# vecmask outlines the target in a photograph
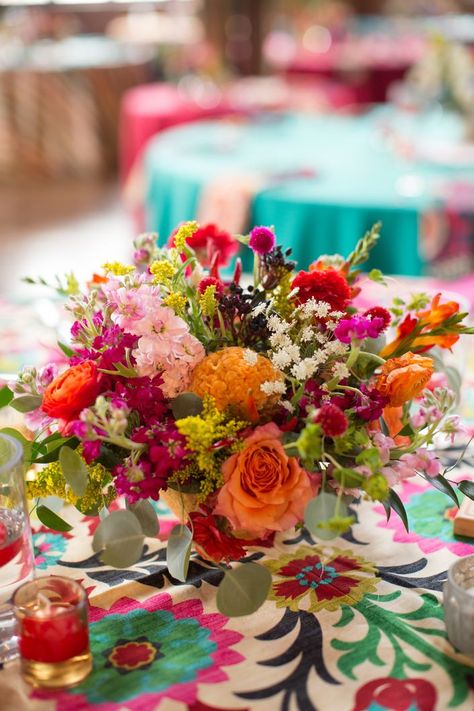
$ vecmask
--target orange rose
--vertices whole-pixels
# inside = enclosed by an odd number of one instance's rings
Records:
[[[217,506],[214,513],[226,517],[237,531],[245,532],[257,536],[263,536],[270,531],[280,531],[290,529],[303,518],[305,506],[315,493],[313,484],[307,471],[301,468],[296,458],[288,457],[279,439],[282,433],[274,423],[269,423],[256,429],[245,441],[243,450],[227,459],[222,469],[226,481],[219,492]]]
[[[44,392],[42,406],[42,410],[51,417],[69,421],[76,419],[82,410],[95,402],[96,398],[100,391],[100,375],[97,370],[96,364],[92,361],[85,361],[71,367],[51,382]]]
[[[420,394],[429,381],[433,373],[433,362],[431,358],[422,356],[409,352],[400,357],[387,360],[383,366],[375,385],[378,391],[389,398],[389,406],[397,407]]]

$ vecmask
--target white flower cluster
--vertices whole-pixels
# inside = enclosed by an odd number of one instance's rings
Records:
[[[320,370],[327,366],[329,360],[336,358],[344,357],[349,349],[346,345],[334,340],[331,330],[322,331],[317,319],[339,318],[343,315],[338,312],[332,312],[328,303],[311,299],[296,308],[292,318],[287,321],[273,313],[268,317],[267,324],[270,331],[270,338],[271,352],[267,355],[277,370],[283,371],[300,381],[305,381],[311,378]],[[338,363],[335,375],[341,373],[341,378],[346,377],[344,363]],[[269,394],[278,391],[269,387],[273,384],[265,383],[261,386],[263,391]],[[254,312],[262,313],[262,304]],[[337,321],[332,322],[335,328]]]

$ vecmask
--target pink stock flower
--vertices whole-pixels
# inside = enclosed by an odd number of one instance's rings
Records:
[[[441,467],[441,463],[434,453],[425,448],[421,448],[416,451],[417,452],[404,454],[400,459],[401,462],[416,473],[417,471],[425,473],[429,477],[435,477],[440,473]]]
[[[389,486],[392,487],[399,484],[407,479],[416,475],[416,471],[406,463],[401,461],[395,461],[388,466],[384,466],[381,471]]]
[[[160,293],[158,288],[146,283],[142,283],[137,288],[127,288],[124,286],[115,287],[107,291],[107,300],[109,305],[115,307],[111,317],[114,322],[126,331],[135,335],[143,335],[146,331],[146,326],[139,325],[144,319],[147,324],[147,319],[155,313],[160,310],[161,298]]]
[[[374,446],[379,450],[380,457],[382,464],[388,464],[390,457],[390,450],[396,446],[394,440],[380,432],[377,432],[372,438]]]

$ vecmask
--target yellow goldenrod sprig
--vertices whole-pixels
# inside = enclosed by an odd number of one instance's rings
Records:
[[[135,267],[131,265],[126,265],[119,262],[107,262],[102,265],[103,270],[104,269],[108,275],[110,273],[116,276],[123,276],[131,273],[135,271]]]
[[[162,260],[155,260],[150,266],[150,271],[153,275],[153,283],[156,285],[161,285],[167,287],[171,285],[172,278],[175,275],[176,269],[174,265],[169,261],[164,259]]]
[[[216,290],[216,285],[209,285],[201,295],[199,299],[199,302],[201,309],[203,315],[212,318],[215,314],[217,306],[217,301],[215,296]]]
[[[236,448],[234,439],[239,431],[244,427],[246,423],[233,419],[229,419],[227,415],[217,409],[213,398],[206,397],[201,415],[187,417],[176,421],[177,430],[186,437],[186,446],[196,454],[195,462],[200,472],[200,496],[205,498],[223,484],[223,479],[221,468],[223,457],[223,449],[227,449],[227,457],[231,443],[233,452]],[[222,448],[216,447],[220,442],[225,442],[230,440],[229,445]]]
[[[163,304],[173,309],[178,316],[182,316],[187,302],[186,296],[177,292],[171,291],[163,300]]]
[[[182,224],[177,231],[175,235],[174,240],[175,247],[180,253],[184,251],[186,244],[187,240],[199,229],[199,224],[195,221],[189,221]]]

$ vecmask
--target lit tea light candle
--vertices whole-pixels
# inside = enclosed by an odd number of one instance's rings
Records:
[[[448,570],[448,578],[443,590],[446,628],[449,640],[457,650],[465,654],[474,655],[474,555],[470,555],[455,562]]]
[[[57,688],[74,685],[83,680],[92,669],[92,659],[89,647],[87,595],[83,587],[74,580],[57,576],[51,576],[37,579],[22,586],[15,593],[13,602],[18,625],[19,647],[23,675],[26,681],[34,686]]]

